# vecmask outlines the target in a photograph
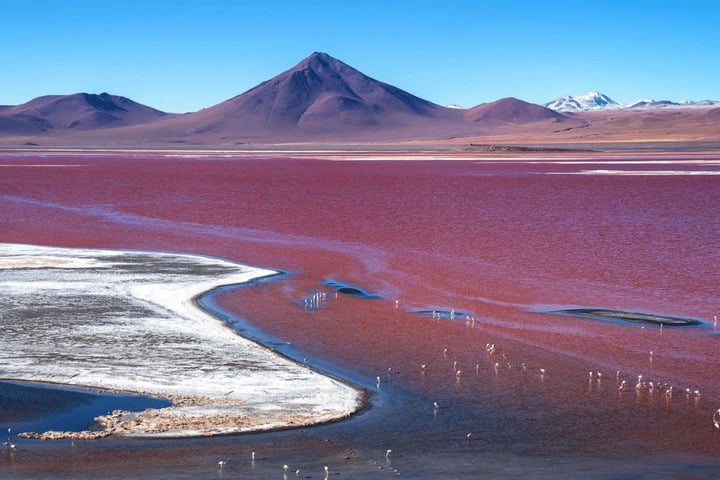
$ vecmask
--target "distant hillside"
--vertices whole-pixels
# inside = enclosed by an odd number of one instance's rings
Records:
[[[534,122],[547,121],[561,122],[567,120],[568,116],[545,107],[539,105],[526,102],[515,98],[505,98],[492,102],[481,104],[466,111],[464,117],[467,121],[474,122],[499,122],[507,124],[526,124]]]
[[[596,91],[592,91],[584,95],[574,97],[570,95],[563,96],[545,104],[544,106],[555,111],[566,112],[576,112],[591,111],[603,109],[610,109],[623,108],[620,104],[606,95]]]
[[[53,130],[89,130],[149,123],[169,116],[168,114],[133,101],[127,98],[106,93],[98,94],[79,93],[68,95],[51,95],[39,97],[21,105],[0,107],[0,132],[9,133],[41,133]]]
[[[703,108],[720,106],[720,101],[707,100],[695,101],[684,101],[678,102],[667,100],[644,99],[628,104],[620,104],[606,95],[596,91],[593,91],[583,95],[575,97],[570,95],[563,96],[545,104],[545,106],[559,112],[588,112],[602,110],[636,109],[699,108]]]

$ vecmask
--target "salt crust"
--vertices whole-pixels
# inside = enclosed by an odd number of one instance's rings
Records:
[[[242,283],[277,273],[210,257],[176,254],[105,250],[75,249],[0,243],[0,326],[4,332],[0,340],[0,378],[91,387],[111,391],[135,392],[172,399],[172,407],[141,412],[114,412],[97,420],[105,427],[99,432],[49,432],[33,435],[42,438],[93,438],[106,435],[182,437],[237,433],[313,424],[346,417],[361,407],[361,393],[356,389],[282,357],[242,337],[218,319],[196,307],[193,298],[218,286]]]

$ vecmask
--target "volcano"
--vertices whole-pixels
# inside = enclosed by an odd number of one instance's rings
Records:
[[[186,115],[166,124],[185,127],[182,131],[188,135],[215,135],[223,137],[248,138],[296,139],[308,136],[315,138],[341,134],[345,137],[365,136],[369,133],[378,134],[401,131],[430,133],[434,128],[447,121],[462,121],[462,115],[456,110],[440,106],[370,77],[326,53],[315,52],[293,67],[241,94],[214,106]]]

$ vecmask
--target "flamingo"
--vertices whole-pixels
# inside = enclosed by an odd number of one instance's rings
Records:
[[[7,442],[4,443],[4,446],[14,450],[16,448],[15,444],[12,443],[12,437],[11,428],[8,428],[8,438]]]

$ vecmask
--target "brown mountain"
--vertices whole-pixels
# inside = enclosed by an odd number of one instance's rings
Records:
[[[481,104],[470,109],[465,112],[464,117],[467,121],[476,123],[480,122],[491,123],[516,124],[524,124],[547,121],[562,122],[571,119],[570,115],[563,114],[542,106],[510,97],[487,103]]]
[[[394,133],[402,136],[432,133],[433,128],[447,122],[462,122],[461,113],[432,103],[393,86],[371,78],[328,54],[315,52],[292,68],[235,97],[214,106],[169,121],[157,126],[162,131],[192,138],[196,137],[244,140],[252,139],[295,140],[325,138],[341,135],[345,138],[358,138],[370,135],[388,137]]]
[[[579,144],[583,143],[720,141],[720,130],[717,125],[720,109],[671,109],[562,113],[514,98],[505,98],[466,110],[442,107],[366,75],[327,54],[316,52],[288,70],[231,99],[197,112],[181,115],[167,114],[119,96],[82,94],[41,97],[19,106],[0,106],[0,143],[15,145],[26,143],[62,146],[173,146],[178,144],[204,146],[232,146],[240,144],[309,143],[328,144],[413,142],[459,144]]]
[[[0,109],[0,132],[15,134],[35,134],[57,130],[91,130],[148,123],[171,115],[133,101],[127,98],[106,93],[96,94],[78,93],[69,95],[50,95],[37,98],[18,106],[5,106]]]

